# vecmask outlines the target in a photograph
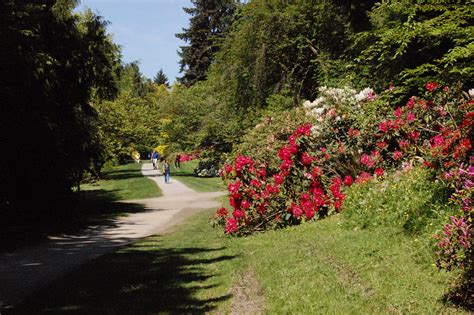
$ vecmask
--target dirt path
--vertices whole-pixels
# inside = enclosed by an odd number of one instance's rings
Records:
[[[143,165],[142,173],[156,182],[163,192],[163,197],[137,200],[126,201],[145,205],[146,211],[132,214],[117,219],[113,226],[91,226],[78,235],[62,235],[49,237],[49,241],[43,244],[32,247],[28,247],[12,252],[0,255],[0,310],[16,304],[30,294],[89,260],[114,251],[120,247],[144,237],[151,235],[165,232],[191,215],[205,209],[219,206],[218,202],[213,199],[224,194],[223,192],[203,193],[198,193],[188,188],[178,181],[172,178],[170,184],[164,184],[164,178],[147,163]]]

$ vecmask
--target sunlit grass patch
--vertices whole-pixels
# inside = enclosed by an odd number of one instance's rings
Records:
[[[100,190],[111,194],[117,200],[129,200],[149,198],[162,196],[162,193],[159,187],[150,179],[143,176],[141,172],[142,164],[136,163],[129,164],[117,166],[104,172],[102,180],[92,183],[83,184],[81,188],[85,191],[89,191]]]

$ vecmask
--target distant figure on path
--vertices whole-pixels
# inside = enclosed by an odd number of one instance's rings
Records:
[[[176,168],[180,168],[180,162],[181,156],[178,152],[178,154],[175,159],[175,166]]]
[[[154,151],[152,155],[152,157],[153,169],[156,170],[158,169],[158,160],[160,157],[159,153],[156,151]]]
[[[133,158],[136,163],[140,163],[140,153],[136,152],[133,153]]]
[[[165,178],[165,183],[169,183],[170,179],[170,163],[169,165],[168,160],[165,159],[163,165],[163,171]]]

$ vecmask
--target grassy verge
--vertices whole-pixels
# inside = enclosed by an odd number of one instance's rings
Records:
[[[208,219],[211,211],[194,216],[180,228],[171,234],[147,238],[120,251],[91,262],[69,276],[58,281],[27,302],[17,310],[25,313],[71,311],[100,313],[203,312],[215,311],[229,313],[234,292],[232,288],[248,268],[254,269],[265,299],[265,311],[269,313],[328,313],[332,314],[355,313],[377,314],[382,313],[461,313],[463,311],[443,304],[442,299],[450,283],[457,275],[437,271],[432,264],[429,248],[419,240],[396,229],[376,228],[371,230],[349,229],[342,227],[337,216],[322,221],[244,238],[230,238],[222,235],[222,231],[209,226]]]
[[[181,163],[181,167],[178,169],[174,167],[174,165],[171,166],[171,177],[173,177],[192,189],[199,192],[211,192],[216,191],[225,190],[225,187],[222,181],[219,177],[204,178],[195,176],[194,174],[194,170],[198,163],[198,160],[193,160],[187,162]]]
[[[150,198],[162,196],[162,193],[158,186],[150,179],[142,176],[141,171],[142,164],[134,163],[114,167],[109,170],[104,172],[104,179],[93,183],[85,184],[81,187],[83,191],[96,191],[100,190],[112,194],[115,200],[126,200]]]

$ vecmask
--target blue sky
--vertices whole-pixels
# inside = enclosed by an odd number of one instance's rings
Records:
[[[86,7],[90,8],[93,12],[102,16],[105,20],[109,21],[108,32],[113,34],[114,42],[122,46],[123,62],[139,61],[141,71],[147,78],[153,78],[157,71],[162,67],[171,84],[179,75],[179,58],[177,50],[186,43],[175,37],[175,33],[180,33],[183,27],[188,27],[190,15],[186,14],[181,8],[192,6],[190,0],[82,0],[77,9],[81,11]]]

